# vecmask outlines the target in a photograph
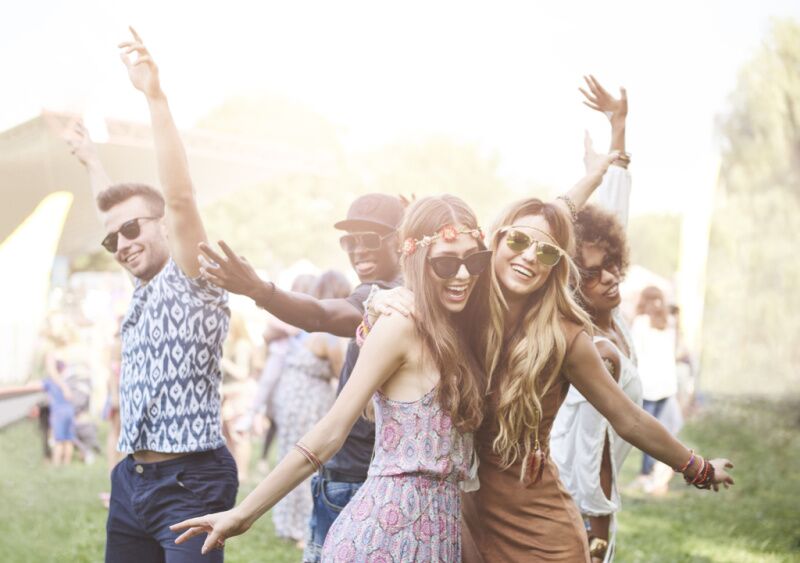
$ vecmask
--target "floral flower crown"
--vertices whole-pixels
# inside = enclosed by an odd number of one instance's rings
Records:
[[[418,247],[427,247],[440,238],[448,242],[452,242],[461,234],[468,234],[478,240],[482,240],[484,235],[480,227],[472,229],[463,227],[459,229],[452,225],[446,225],[432,235],[427,235],[418,240],[411,237],[405,239],[402,246],[402,254],[405,256],[410,256],[416,251]]]

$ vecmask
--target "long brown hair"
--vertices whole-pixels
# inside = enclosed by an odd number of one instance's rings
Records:
[[[493,450],[501,459],[501,463],[506,469],[517,461],[522,461],[520,479],[523,479],[527,460],[538,445],[538,428],[542,418],[541,398],[555,381],[562,368],[567,349],[567,342],[563,324],[565,320],[578,324],[591,332],[592,323],[587,313],[578,305],[569,286],[578,279],[578,269],[568,255],[563,255],[561,259],[551,270],[543,286],[529,296],[525,314],[519,321],[516,329],[507,331],[505,316],[508,306],[494,268],[491,275],[490,314],[484,363],[489,378],[487,391],[497,387],[499,394],[497,409],[499,432],[493,442]],[[541,216],[547,221],[555,241],[568,254],[574,253],[574,235],[569,217],[558,206],[533,198],[526,198],[512,204],[501,213],[493,226],[490,247],[496,251],[504,236],[503,228],[512,225],[520,218],[532,215]]]
[[[461,432],[475,431],[482,421],[483,401],[482,368],[469,341],[468,327],[473,324],[472,319],[486,318],[489,288],[488,271],[482,274],[474,287],[464,310],[456,314],[449,312],[443,305],[432,280],[433,275],[427,261],[431,246],[419,246],[415,252],[401,259],[406,286],[414,292],[416,313],[414,319],[416,330],[441,375],[436,391],[436,398],[442,409],[449,413],[454,426]],[[476,216],[463,200],[450,194],[423,198],[412,203],[406,212],[401,228],[401,241],[410,238],[417,240],[434,234],[447,225],[459,226],[474,229],[478,228]],[[479,246],[483,249],[483,242],[479,240]]]

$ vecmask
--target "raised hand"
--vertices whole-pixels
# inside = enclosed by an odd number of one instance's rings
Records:
[[[236,513],[236,508],[228,511],[211,514],[186,520],[170,526],[170,530],[174,532],[185,530],[175,541],[177,545],[197,535],[204,533],[208,534],[200,553],[205,554],[214,549],[221,549],[224,545],[226,539],[246,532],[250,527],[243,518]]]
[[[595,77],[591,75],[583,77],[589,89],[589,92],[579,87],[579,89],[586,99],[582,102],[587,106],[606,115],[610,121],[623,120],[626,118],[628,110],[626,89],[620,87],[620,98],[614,97],[602,87]]]
[[[91,139],[88,131],[80,120],[76,120],[73,125],[67,128],[63,134],[63,136],[71,149],[71,153],[76,156],[81,163],[87,166],[97,159],[97,153],[95,145]]]
[[[205,242],[200,243],[198,247],[202,254],[198,255],[198,260],[200,264],[200,274],[209,281],[233,293],[249,296],[259,287],[262,281],[254,269],[244,257],[238,255],[223,241],[219,241],[219,245],[225,256],[221,256],[216,252]]]
[[[126,41],[122,42],[117,46],[121,49],[120,57],[127,69],[130,80],[134,87],[144,93],[147,97],[152,98],[161,94],[158,68],[137,32],[132,27],[128,27],[133,37],[133,41]],[[131,61],[129,55],[135,52],[137,56],[135,61]]]
[[[586,130],[584,140],[584,162],[586,174],[589,175],[602,177],[608,169],[610,165],[614,163],[619,157],[619,151],[613,151],[608,154],[597,153],[594,149],[591,137]]]

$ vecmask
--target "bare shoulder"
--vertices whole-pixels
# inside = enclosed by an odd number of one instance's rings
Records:
[[[381,316],[376,322],[372,330],[379,332],[387,337],[408,340],[416,338],[416,331],[415,324],[412,318],[397,314]]]
[[[564,333],[567,343],[567,349],[570,350],[577,337],[581,332],[585,332],[584,326],[567,319],[560,319],[562,329]]]

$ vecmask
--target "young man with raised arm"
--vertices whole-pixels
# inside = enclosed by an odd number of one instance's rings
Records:
[[[72,143],[75,154],[86,167],[106,234],[102,244],[135,279],[135,290],[121,329],[122,357],[120,384],[121,431],[117,449],[128,455],[113,470],[105,559],[110,563],[223,561],[222,550],[201,557],[202,538],[176,546],[169,524],[207,510],[225,510],[234,506],[238,485],[236,465],[222,438],[220,419],[220,355],[229,324],[228,293],[201,278],[196,246],[207,239],[188,170],[186,154],[159,81],[158,69],[138,34],[131,28],[132,40],[120,43],[121,56],[133,86],[145,95],[150,111],[162,193],[144,184],[111,184],[84,129],[78,124]]]

